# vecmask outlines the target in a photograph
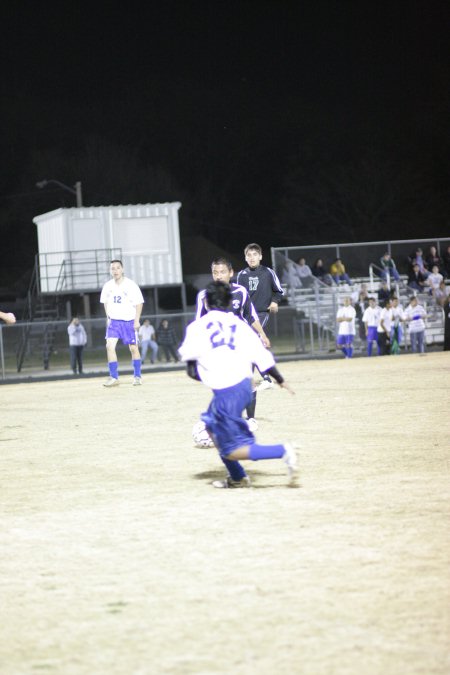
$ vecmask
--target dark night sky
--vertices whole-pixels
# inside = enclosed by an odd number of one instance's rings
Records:
[[[319,1],[315,2],[182,2],[168,1],[114,5],[105,3],[15,3],[3,11],[0,212],[3,269],[0,285],[9,285],[30,269],[37,247],[32,216],[62,206],[75,205],[70,193],[56,189],[36,190],[35,182],[44,178],[55,178],[69,185],[81,179],[85,205],[182,200],[181,235],[203,234],[235,253],[251,239],[269,245],[447,235],[449,231],[450,176],[448,2]]]

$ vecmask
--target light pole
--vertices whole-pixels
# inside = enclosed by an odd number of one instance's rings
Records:
[[[82,191],[81,182],[79,181],[76,182],[74,187],[70,187],[59,181],[54,179],[46,179],[36,183],[36,187],[43,188],[49,184],[55,184],[64,189],[70,192],[76,196],[76,204],[79,208],[83,206],[82,201]]]

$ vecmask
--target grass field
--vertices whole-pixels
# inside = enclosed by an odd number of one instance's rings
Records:
[[[131,376],[124,377],[120,387],[105,390],[101,378],[1,386],[0,563],[1,606],[0,671],[3,675],[43,673],[70,675],[195,675],[229,673],[240,675],[448,674],[450,670],[450,521],[449,460],[450,360],[446,352],[417,356],[284,363],[279,367],[297,392],[295,397],[278,388],[258,394],[258,440],[266,442],[290,439],[300,442],[301,489],[287,489],[283,462],[273,460],[246,465],[255,484],[251,490],[215,490],[209,483],[225,473],[214,451],[192,447],[191,428],[210,398],[207,389],[179,372],[146,374],[144,387],[131,387]]]

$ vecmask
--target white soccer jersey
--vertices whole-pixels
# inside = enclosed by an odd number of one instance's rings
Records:
[[[190,324],[187,328],[185,338],[179,350],[182,361],[189,361],[194,360],[198,362],[198,372],[201,379],[204,384],[215,390],[222,389],[236,385],[244,379],[252,377],[252,367],[254,363],[262,373],[276,364],[270,351],[264,348],[258,336],[250,327],[234,314],[217,310],[212,310],[204,316]]]
[[[112,279],[104,284],[99,301],[105,305],[107,316],[112,319],[128,321],[134,320],[136,315],[136,306],[145,302],[138,284],[124,276],[122,283],[118,284]]]
[[[370,306],[365,309],[362,319],[363,323],[367,323],[368,327],[378,327],[381,312],[381,308],[378,306],[372,307]]]
[[[380,321],[377,328],[377,332],[381,333],[385,332],[390,333],[393,322],[393,313],[392,308],[386,308],[386,307],[382,309],[380,316]],[[383,320],[384,327],[381,326],[381,320]]]
[[[347,321],[339,322],[338,327],[338,335],[355,335],[356,332],[355,327],[355,321],[356,313],[355,309],[351,306],[343,306],[338,310],[337,314],[337,318],[350,318],[352,321]]]

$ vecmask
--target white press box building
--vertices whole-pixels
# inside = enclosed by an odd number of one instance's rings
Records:
[[[62,208],[36,216],[33,220],[37,227],[38,243],[38,281],[41,294],[91,293],[98,291],[110,277],[109,266],[111,259],[118,258],[123,261],[126,274],[143,288],[183,284],[178,213],[181,202],[172,203],[70,208]]]

